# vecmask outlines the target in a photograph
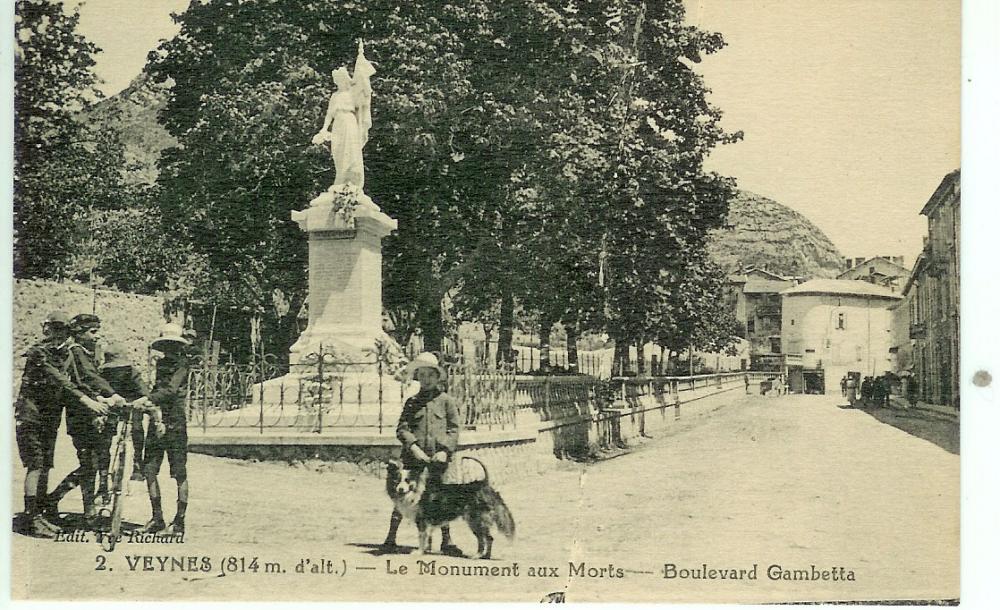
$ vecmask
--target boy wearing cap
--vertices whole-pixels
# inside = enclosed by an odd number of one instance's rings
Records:
[[[150,429],[154,430],[158,436],[162,436],[164,429],[159,408],[153,407],[148,398],[149,392],[138,371],[128,359],[126,349],[121,344],[111,343],[104,350],[104,361],[100,366],[101,375],[107,380],[114,390],[133,406],[131,436],[134,449],[134,460],[133,473],[138,472],[142,477],[142,457],[144,442],[142,419],[144,411],[150,415]],[[110,501],[109,492],[108,470],[110,466],[111,444],[117,428],[118,418],[110,414],[103,423],[101,434],[102,445],[99,450],[98,475],[99,486],[98,493],[106,504]]]
[[[25,514],[28,520],[28,529],[31,534],[43,537],[52,537],[62,529],[44,518],[49,471],[53,465],[54,450],[63,408],[69,398],[97,411],[103,409],[102,405],[92,401],[76,388],[66,371],[68,366],[69,318],[62,311],[54,311],[48,315],[42,325],[43,339],[30,347],[27,352],[18,396],[15,405],[16,437],[21,460],[27,470],[24,488]]]
[[[146,477],[153,516],[140,531],[144,533],[154,533],[167,529],[170,534],[184,533],[186,508],[188,501],[188,487],[186,466],[188,442],[185,407],[188,379],[187,349],[190,343],[182,334],[181,328],[174,324],[167,324],[161,329],[160,336],[150,347],[164,355],[157,361],[153,391],[149,395],[150,401],[161,409],[166,432],[158,437],[153,430],[148,431],[145,440],[143,462],[143,469]],[[162,508],[160,487],[157,479],[165,454],[168,460],[171,477],[177,481],[177,512],[168,529],[165,523]]]
[[[425,352],[415,357],[403,371],[404,378],[416,379],[420,385],[418,393],[405,402],[397,428],[397,437],[402,444],[401,459],[404,468],[411,469],[427,466],[431,483],[440,483],[443,474],[458,445],[458,439],[461,423],[459,406],[456,400],[447,394],[441,387],[446,375],[444,370],[439,366],[437,357],[433,353]],[[395,509],[391,517],[389,531],[382,546],[388,549],[396,547],[396,534],[403,516]],[[449,526],[441,526],[441,553],[461,555],[461,551],[451,542]]]
[[[67,403],[66,416],[67,431],[73,442],[79,462],[79,467],[67,476],[49,496],[48,503],[51,510],[56,512],[59,501],[73,488],[80,486],[83,498],[84,520],[88,527],[92,526],[97,514],[94,501],[95,482],[100,441],[94,417],[106,415],[108,411],[107,404],[119,405],[125,402],[99,373],[95,359],[96,350],[100,327],[100,319],[94,314],[77,314],[70,322],[71,341],[69,347],[68,373],[77,391],[85,395],[90,401],[80,400],[81,404]]]

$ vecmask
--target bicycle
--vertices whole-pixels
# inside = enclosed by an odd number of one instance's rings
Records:
[[[110,517],[110,526],[108,534],[101,537],[101,546],[107,552],[113,551],[120,537],[125,494],[122,493],[129,480],[128,471],[133,463],[134,449],[131,437],[134,413],[149,414],[153,416],[150,426],[156,426],[158,431],[162,424],[155,415],[159,410],[146,399],[140,399],[130,403],[126,403],[110,411],[119,417],[117,439],[110,466],[111,482],[109,492],[112,497],[109,510],[106,506],[100,509],[99,514]]]

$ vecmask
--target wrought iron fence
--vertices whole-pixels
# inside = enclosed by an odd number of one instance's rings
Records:
[[[268,356],[252,364],[198,362],[190,369],[187,400],[189,426],[222,434],[256,428],[260,434],[285,432],[383,434],[394,431],[407,397],[416,393],[417,384],[397,378],[403,362],[382,351],[372,353],[369,360],[346,360],[333,351],[318,350],[290,366],[289,373],[280,376],[276,357]],[[728,373],[682,377],[626,377],[603,380],[584,375],[532,377],[516,375],[516,364],[492,365],[454,355],[441,360],[448,375],[447,390],[462,406],[463,423],[467,429],[499,430],[517,427],[517,409],[531,407],[548,419],[584,414],[595,404],[622,400],[629,404],[648,394],[666,400],[680,392],[740,383],[746,376],[756,382],[760,373]]]
[[[504,364],[492,366],[473,361],[459,361],[444,365],[448,374],[447,389],[449,394],[456,398],[463,408],[465,425],[469,428],[501,429],[516,427],[516,400],[517,384],[514,365]]]
[[[417,386],[409,380],[397,379],[397,373],[405,363],[384,352],[373,352],[369,360],[347,360],[332,350],[321,349],[290,366],[288,374],[279,376],[275,357],[265,358],[261,363],[243,364],[230,363],[208,364],[200,362],[191,368],[189,375],[187,406],[189,426],[219,433],[257,428],[262,435],[264,431],[327,432],[367,431],[382,434],[394,430],[407,397],[416,393]],[[445,386],[463,407],[463,424],[469,429],[504,429],[516,426],[516,384],[513,366],[495,367],[454,357],[443,365],[449,375]]]

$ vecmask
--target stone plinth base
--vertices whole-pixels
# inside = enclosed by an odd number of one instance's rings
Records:
[[[379,341],[399,349],[382,328],[382,265],[381,240],[397,227],[397,222],[382,212],[374,202],[361,192],[344,186],[335,186],[315,199],[306,210],[292,212],[292,218],[309,237],[309,265],[308,326],[290,350],[290,357],[293,367],[312,353],[335,351],[340,361],[374,361],[371,351]]]

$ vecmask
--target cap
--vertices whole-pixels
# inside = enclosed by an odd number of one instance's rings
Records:
[[[79,333],[94,328],[99,328],[101,324],[98,316],[92,314],[82,313],[73,317],[70,322],[70,330],[75,333]]]
[[[43,322],[43,325],[60,325],[66,327],[70,326],[70,318],[66,313],[60,310],[54,310],[47,315]]]

